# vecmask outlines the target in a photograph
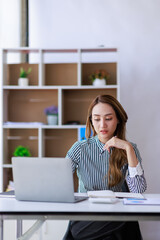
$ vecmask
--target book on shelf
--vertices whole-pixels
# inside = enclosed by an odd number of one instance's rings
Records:
[[[34,126],[40,125],[40,126],[45,124],[42,122],[18,122],[6,121],[8,122],[4,122],[4,125],[14,125],[12,126],[17,125],[15,126],[20,125],[36,125]]]

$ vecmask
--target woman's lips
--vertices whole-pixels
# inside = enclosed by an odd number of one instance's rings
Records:
[[[106,130],[101,130],[100,132],[103,134],[107,134],[109,132]]]

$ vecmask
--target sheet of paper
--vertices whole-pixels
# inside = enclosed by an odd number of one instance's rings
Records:
[[[13,190],[6,192],[1,192],[0,194],[0,198],[15,198],[15,194]]]
[[[138,193],[124,192],[115,192],[115,196],[119,198],[135,198],[140,199],[144,199],[146,198],[142,195],[144,194]]]
[[[144,196],[143,195],[139,193],[123,192],[114,192],[110,190],[99,190],[95,191],[89,191],[87,192],[88,196],[89,197],[94,198],[92,197],[97,198],[133,198],[144,199]]]
[[[132,198],[128,199],[129,198],[124,198],[123,201],[124,204],[131,205],[160,205],[160,198],[154,198],[140,199],[136,199]]]
[[[88,196],[88,197],[93,198],[115,198],[116,197],[114,192],[110,190],[99,190],[95,191],[89,191],[87,192]]]
[[[118,198],[89,198],[89,202],[94,203],[101,203],[104,204],[102,203],[107,204],[112,204],[117,202],[120,201]]]

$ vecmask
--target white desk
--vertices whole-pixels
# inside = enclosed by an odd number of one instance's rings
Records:
[[[160,205],[154,206],[148,205],[150,206],[144,205],[123,205],[122,201],[112,204],[92,204],[87,200],[77,203],[72,204],[70,203],[54,203],[34,202],[30,202],[18,201],[13,198],[0,198],[0,210],[1,230],[0,239],[3,240],[3,220],[9,219],[22,220],[27,220],[31,219],[40,220],[73,220],[108,221],[132,221],[136,220],[145,221],[160,221]],[[145,194],[146,197],[160,198],[160,194]]]

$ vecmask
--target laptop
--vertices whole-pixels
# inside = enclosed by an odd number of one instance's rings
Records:
[[[72,169],[70,160],[65,158],[58,158],[22,157],[12,157],[13,173],[13,177],[15,192],[15,196],[17,200],[31,201],[50,202],[57,202],[72,203],[80,201],[87,199],[87,197],[79,196],[74,197],[74,186]]]

